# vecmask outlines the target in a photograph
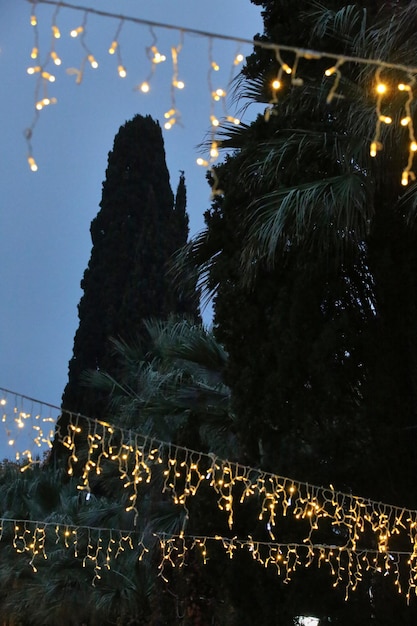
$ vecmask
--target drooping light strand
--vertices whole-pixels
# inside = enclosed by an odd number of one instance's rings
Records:
[[[166,121],[164,124],[164,129],[169,130],[176,124],[181,125],[181,114],[176,105],[176,90],[180,90],[184,89],[185,85],[184,81],[179,78],[179,69],[178,58],[183,46],[184,38],[184,33],[181,29],[180,34],[180,41],[177,46],[171,46],[172,70],[172,75],[170,88],[171,102],[171,106],[164,114]]]
[[[108,54],[112,55],[116,54],[117,58],[117,72],[121,78],[126,78],[127,74],[127,71],[123,62],[121,54],[121,50],[119,40],[120,36],[125,20],[126,19],[122,17],[119,22],[116,32],[114,36],[111,44],[108,50]]]
[[[152,40],[151,45],[146,47],[146,54],[151,63],[151,67],[150,72],[145,80],[135,87],[135,90],[139,90],[145,94],[149,92],[152,78],[156,70],[157,65],[166,61],[166,55],[160,53],[157,46],[158,40],[153,28],[151,26],[149,29],[151,34]]]
[[[415,174],[412,170],[415,154],[417,150],[417,144],[415,136],[412,112],[411,107],[414,97],[414,91],[416,80],[415,75],[409,75],[407,83],[398,83],[398,90],[406,94],[407,96],[404,106],[404,110],[405,114],[400,121],[400,125],[408,129],[409,141],[409,148],[408,161],[403,171],[401,182],[403,186],[407,186],[411,180],[415,182],[416,178]]]
[[[337,94],[337,90],[339,86],[342,75],[340,69],[341,65],[345,62],[340,58],[336,63],[336,64],[332,66],[325,70],[325,77],[334,77],[332,86],[327,96],[326,101],[329,105],[331,103]]]
[[[87,64],[93,69],[98,69],[98,62],[87,45],[85,40],[87,29],[87,22],[88,12],[85,12],[82,25],[71,31],[71,36],[79,39],[81,45],[84,52],[84,55],[79,68],[70,67],[65,71],[70,75],[76,75],[76,84],[81,84],[84,76],[85,68]]]
[[[387,94],[389,89],[387,84],[381,80],[381,74],[382,68],[378,68],[375,74],[375,84],[376,102],[375,107],[376,119],[376,123],[374,136],[370,146],[370,157],[376,157],[377,153],[383,149],[383,145],[381,141],[381,124],[390,124],[393,119],[389,116],[383,115],[381,110],[383,97]]]

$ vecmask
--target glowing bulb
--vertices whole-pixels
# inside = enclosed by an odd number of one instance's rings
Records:
[[[398,89],[401,91],[411,91],[411,89],[410,85],[405,84],[401,83],[399,84],[398,85]]]
[[[148,82],[144,81],[140,86],[140,90],[144,93],[148,93],[150,90],[150,86]]]
[[[166,56],[162,54],[160,54],[155,48],[154,51],[154,56],[152,60],[153,63],[158,64],[163,62],[166,60]]]
[[[402,118],[400,122],[401,125],[405,127],[406,126],[410,123],[411,119],[409,116],[405,116],[407,117]]]
[[[1,398],[3,399],[0,399],[0,404],[1,406],[5,406],[7,404],[7,400],[5,398]]]
[[[168,121],[164,124],[164,128],[167,130],[170,130],[175,123],[175,118],[172,118],[172,119]]]
[[[36,66],[34,67],[28,67],[27,69],[27,73],[30,75],[32,75],[41,71],[41,67],[40,66]]]
[[[208,161],[204,160],[203,158],[199,157],[196,161],[198,165],[203,166],[208,166]]]
[[[218,64],[217,64],[214,60],[211,64],[212,69],[215,71],[219,71],[220,68]]]
[[[38,56],[39,51],[37,47],[33,47],[32,52],[31,50],[31,55],[30,55],[32,59],[36,59]]]
[[[219,126],[219,120],[213,115],[210,116],[211,124],[216,127]]]
[[[118,46],[118,42],[115,40],[114,40],[108,50],[109,54],[113,55],[115,52]]]
[[[75,38],[79,36],[84,30],[85,29],[81,26],[80,26],[75,29],[74,29],[70,32],[70,36],[73,38]]]
[[[185,87],[185,83],[182,81],[173,81],[173,85],[177,88],[179,89],[183,89]]]
[[[226,94],[226,93],[223,89],[219,88],[220,89],[217,89],[215,93],[216,93],[216,95],[220,97],[224,97]]]
[[[61,60],[55,51],[52,51],[51,53],[51,57],[53,60],[54,64],[58,66],[61,65]]]
[[[88,59],[92,68],[95,69],[99,68],[98,67],[98,63],[92,54],[89,54],[88,57]]]
[[[50,82],[55,82],[55,76],[47,72],[42,72],[41,77],[49,81]]]
[[[12,446],[13,444],[14,446],[15,441],[13,439],[9,439],[11,440],[8,440],[8,445]]]
[[[392,118],[390,116],[380,115],[380,118],[379,118],[383,123],[387,124],[391,124],[392,122]]]
[[[375,157],[377,153],[377,149],[376,144],[375,142],[372,142],[370,148],[370,155],[371,157]]]
[[[237,54],[234,60],[234,64],[237,65],[243,61],[244,57],[242,54]]]
[[[414,152],[416,152],[417,150],[417,143],[416,141],[412,141],[410,145],[410,150]]]
[[[128,75],[127,74],[126,70],[123,65],[119,65],[117,69],[120,77],[123,78],[124,78]]]
[[[328,68],[325,72],[325,75],[329,77],[335,73],[337,69],[334,65],[333,67]]]
[[[386,84],[382,83],[379,83],[376,87],[376,89],[377,93],[381,95],[386,93],[387,92],[387,88]]]
[[[281,82],[277,79],[275,79],[272,83],[272,87],[274,90],[278,90],[281,86]]]
[[[217,147],[217,142],[213,142],[211,148],[210,152],[210,156],[213,158],[217,158],[219,154]]]
[[[62,36],[61,35],[59,28],[56,25],[52,25],[53,38],[58,39]]]
[[[408,171],[404,171],[402,175],[401,185],[406,186],[408,185]]]
[[[292,72],[292,70],[288,64],[284,63],[283,63],[282,67],[283,71],[287,73],[287,74],[291,74]]]
[[[37,26],[37,19],[36,15],[34,15],[32,14],[30,18],[30,24],[33,26]]]
[[[227,116],[227,121],[231,122],[236,125],[238,125],[240,124],[240,120],[239,118],[235,118],[232,116]]]

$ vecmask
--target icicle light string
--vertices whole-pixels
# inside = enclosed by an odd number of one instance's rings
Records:
[[[376,67],[376,76],[378,80],[382,70],[394,70],[407,77],[407,83],[398,82],[398,90],[406,92],[407,99],[404,105],[405,114],[400,121],[402,126],[408,126],[409,140],[408,160],[403,170],[401,183],[405,186],[416,177],[412,170],[414,155],[417,150],[411,112],[417,67],[408,66],[376,59],[337,54],[255,40],[229,36],[198,29],[184,27],[131,16],[126,16],[56,0],[27,0],[33,6],[30,21],[35,31],[35,38],[31,56],[37,60],[39,47],[39,40],[35,10],[38,3],[83,12],[85,21],[88,14],[119,20],[119,26],[109,49],[110,54],[117,54],[119,76],[125,78],[128,74],[121,57],[119,38],[123,22],[129,22],[147,27],[170,30],[181,34],[181,43],[171,48],[173,71],[170,90],[171,98],[171,107],[165,113],[167,131],[180,122],[180,115],[176,105],[176,88],[184,88],[184,81],[178,77],[178,55],[182,45],[182,40],[185,33],[207,38],[210,42],[214,40],[233,42],[239,45],[249,45],[274,51],[279,67],[278,75],[271,84],[272,97],[265,112],[266,120],[274,111],[274,105],[278,102],[277,93],[282,85],[282,78],[287,74],[292,85],[303,85],[303,80],[295,75],[299,59],[311,60],[328,59],[336,62],[323,73],[328,77],[334,77],[327,98],[328,103],[338,96],[337,91],[342,76],[340,67],[346,63],[352,63]],[[41,64],[31,68],[32,73],[38,73],[38,85],[43,82],[44,92],[43,97],[35,99],[35,105],[38,109],[32,124],[25,132],[28,151],[28,161],[30,168],[35,172],[38,168],[33,155],[32,144],[33,131],[38,120],[39,110],[57,100],[48,97],[46,91],[49,74]],[[376,120],[375,133],[370,145],[370,153],[373,158],[383,148],[380,138],[382,125],[391,123],[391,117],[382,113],[381,106],[385,92],[380,91],[382,83],[378,81],[376,87],[376,100],[375,104]],[[87,53],[81,69],[69,68],[68,72],[76,73],[78,83],[81,81],[85,64],[88,60],[93,68],[99,65],[84,40],[85,24],[73,29],[74,36],[80,35],[81,43]],[[151,73],[136,89],[148,94],[150,88],[150,80],[157,64],[166,58],[154,45],[150,48],[154,54],[152,58]],[[219,153],[220,143],[213,136],[209,155],[205,158],[197,158],[198,164],[211,168]],[[211,112],[211,124],[222,125],[226,121],[237,123],[235,118],[228,114],[224,106],[224,117],[220,120]],[[294,54],[292,67],[282,59],[282,52]],[[52,30],[55,38],[61,34],[56,24],[56,11],[53,17]],[[226,89],[220,88],[214,91],[225,105]],[[59,59],[53,43],[50,52],[53,60]],[[219,66],[213,58],[210,62],[212,69]],[[239,54],[235,57],[243,59],[243,55]],[[214,194],[222,192],[215,188]]]
[[[204,566],[211,557],[217,544],[231,560],[239,550],[248,552],[254,561],[266,568],[271,568],[288,584],[298,568],[318,567],[327,566],[333,579],[333,587],[344,586],[346,600],[362,581],[365,573],[369,571],[385,576],[391,575],[396,589],[401,594],[405,588],[407,601],[416,593],[417,563],[415,554],[402,551],[383,553],[373,550],[354,550],[341,546],[324,544],[271,542],[254,540],[251,536],[245,539],[235,537],[157,533],[147,533],[110,528],[45,521],[8,518],[0,518],[0,541],[10,540],[16,553],[28,556],[30,568],[36,573],[41,564],[51,558],[58,546],[72,552],[74,558],[80,559],[83,567],[92,566],[92,586],[96,585],[107,572],[114,568],[118,559],[127,551],[134,552],[138,562],[143,561],[148,553],[154,554],[155,545],[159,551],[159,575],[165,582],[169,581],[170,570],[186,566],[190,552],[197,551]]]
[[[9,444],[16,451],[19,436],[28,425],[36,449],[43,445],[50,448],[54,439],[68,450],[68,474],[73,475],[75,466],[81,478],[78,487],[80,491],[90,492],[90,481],[101,474],[106,464],[112,464],[120,479],[128,499],[126,511],[134,513],[135,525],[139,515],[138,509],[141,487],[150,483],[154,475],[163,478],[162,493],[169,494],[174,503],[184,509],[183,533],[188,520],[187,502],[195,496],[203,483],[214,492],[219,510],[225,512],[229,529],[233,530],[235,509],[250,500],[256,499],[258,521],[262,522],[271,539],[275,540],[277,522],[284,517],[302,522],[300,528],[306,543],[313,543],[316,533],[333,528],[344,548],[354,551],[361,549],[371,540],[381,554],[387,553],[401,541],[401,547],[409,544],[417,560],[417,511],[387,504],[338,491],[332,486],[322,487],[267,472],[204,453],[119,428],[109,423],[75,414],[1,388],[0,405],[3,413],[2,418]],[[25,448],[15,452],[23,473],[37,462],[25,439]],[[50,407],[61,413],[66,421],[66,425],[56,424],[56,418],[50,417]],[[32,407],[37,411],[32,416]]]

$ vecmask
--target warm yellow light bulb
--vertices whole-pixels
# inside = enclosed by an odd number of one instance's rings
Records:
[[[387,124],[391,124],[392,122],[392,118],[390,116],[380,115],[380,118],[379,118],[383,123]]]
[[[50,82],[55,82],[55,76],[49,73],[50,72],[43,71],[41,75],[42,77]]]
[[[219,120],[213,115],[211,115],[210,118],[211,124],[215,127],[219,126]]]
[[[215,71],[219,71],[220,68],[218,64],[217,64],[214,60],[211,64],[212,69]]]
[[[30,75],[32,75],[41,71],[41,67],[40,66],[36,66],[34,67],[28,67],[27,69],[27,73]]]
[[[291,74],[292,73],[292,69],[291,68],[288,64],[284,63],[283,63],[282,67],[283,71],[287,73],[287,74]]]
[[[401,83],[399,84],[398,85],[398,89],[401,91],[411,91],[411,86],[406,84]]]
[[[371,157],[375,157],[377,153],[377,144],[376,142],[372,142],[370,148],[370,155]]]
[[[125,78],[127,76],[127,72],[123,65],[118,65],[118,68],[117,68],[119,76],[122,78]]]
[[[31,50],[31,55],[30,55],[32,59],[36,59],[38,56],[39,51],[37,47],[33,47],[32,52]]]
[[[242,54],[237,54],[234,60],[234,64],[237,65],[243,61],[244,57]]]
[[[277,79],[275,79],[272,83],[272,85],[271,85],[274,90],[278,90],[281,86],[281,82]]]
[[[53,60],[54,64],[58,66],[61,65],[61,61],[62,62],[58,55],[55,51],[52,51],[51,53],[51,57]]]
[[[333,67],[328,68],[325,72],[325,75],[329,77],[335,73],[337,69],[334,65]]]
[[[183,89],[185,87],[185,83],[184,82],[180,80],[181,81],[173,81],[173,85],[178,89]]]
[[[75,38],[79,36],[84,30],[83,26],[80,26],[75,29],[74,29],[70,32],[70,36],[73,38]]]
[[[140,90],[144,93],[148,93],[150,90],[150,86],[148,82],[144,81],[140,86]]]
[[[387,85],[383,83],[378,83],[378,86],[377,84],[376,89],[377,93],[381,95],[386,93],[387,91]]]
[[[402,175],[401,185],[406,186],[408,185],[408,171],[404,171]]]
[[[172,119],[168,121],[164,124],[164,128],[167,130],[171,129],[172,127],[175,123],[175,118],[172,118]]]
[[[5,406],[7,404],[7,400],[5,398],[1,398],[3,399],[0,399],[0,404],[1,406]]]
[[[114,54],[118,46],[118,42],[115,40],[114,40],[111,45],[108,51],[110,55],[111,54]]]
[[[92,68],[95,69],[99,68],[98,67],[98,63],[95,58],[92,54],[89,54],[88,57],[88,59]]]
[[[203,166],[207,166],[208,164],[208,162],[204,159],[200,157],[199,156],[196,161],[198,165]]]
[[[227,121],[231,122],[236,125],[238,125],[240,124],[240,120],[239,118],[235,118],[232,116],[227,116]]]
[[[30,24],[33,26],[37,26],[37,19],[36,15],[32,14],[30,18]]]
[[[226,94],[226,92],[222,89],[220,88],[216,90],[216,95],[220,97],[224,97]]]
[[[414,152],[416,152],[417,150],[417,143],[416,141],[412,141],[410,144],[410,150]]]
[[[61,35],[59,28],[56,25],[52,25],[52,29],[53,35],[54,38],[58,39],[62,36]]]
[[[158,64],[163,62],[166,60],[166,56],[159,53],[160,52],[155,52],[154,56],[152,60],[153,63]]]
[[[405,127],[406,126],[410,123],[411,119],[409,116],[405,116],[407,117],[402,118],[400,122],[401,125]]]

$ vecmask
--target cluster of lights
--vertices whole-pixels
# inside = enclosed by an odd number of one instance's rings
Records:
[[[413,90],[415,83],[415,79],[413,75],[409,75],[409,83],[398,83],[397,90],[404,93],[408,96],[404,106],[405,113],[400,120],[400,125],[404,128],[408,128],[409,138],[409,151],[408,162],[402,173],[401,183],[404,187],[417,178],[412,170],[415,152],[417,152],[417,144],[415,136],[412,116],[411,111],[411,105],[414,97]],[[375,91],[377,96],[376,105],[376,113],[377,119],[376,123],[375,134],[370,146],[370,157],[376,157],[378,152],[383,149],[383,145],[380,139],[382,124],[388,125],[392,124],[393,120],[391,116],[382,113],[382,99],[389,94],[389,89],[388,85],[380,80],[381,68],[376,71],[376,82]]]
[[[373,158],[384,147],[380,139],[382,126],[392,124],[393,118],[381,112],[382,98],[388,94],[388,85],[378,78],[382,70],[395,70],[408,76],[408,82],[399,84],[398,89],[406,93],[405,113],[400,122],[401,126],[408,129],[410,138],[408,162],[403,171],[401,183],[405,185],[416,178],[412,169],[417,143],[414,136],[411,111],[415,69],[378,60],[357,58],[303,49],[291,46],[280,46],[262,41],[248,41],[249,44],[273,50],[279,66],[278,74],[272,83],[270,104],[265,113],[266,120],[275,111],[274,106],[278,101],[277,95],[282,86],[284,76],[290,77],[291,85],[302,85],[302,79],[296,76],[297,66],[299,59],[312,59],[331,58],[335,59],[335,63],[324,72],[325,76],[334,80],[327,96],[328,103],[335,97],[341,77],[340,67],[343,63],[352,62],[377,67],[376,106],[376,125],[375,134],[370,146],[370,153]],[[182,46],[183,33],[191,32],[208,38],[210,43],[217,35],[184,28],[179,28],[130,17],[123,17],[95,9],[74,6],[60,0],[31,0],[33,8],[30,18],[31,25],[35,27],[35,43],[32,49],[31,58],[36,61],[39,57],[39,48],[37,38],[37,19],[34,10],[39,3],[46,2],[57,7],[53,18],[52,29],[52,40],[60,39],[61,33],[55,19],[57,11],[63,7],[84,11],[84,22],[70,32],[71,37],[79,37],[87,52],[82,68],[78,70],[70,69],[69,72],[77,75],[77,83],[81,82],[85,61],[94,69],[98,67],[98,62],[84,44],[86,18],[89,13],[119,19],[119,26],[108,50],[110,54],[118,54],[117,70],[120,78],[126,78],[127,70],[121,58],[119,36],[124,22],[129,21],[150,26],[152,32],[152,26],[164,27],[177,30],[181,35],[181,45],[171,48],[173,72],[171,83],[171,108],[177,112],[165,122],[165,128],[169,129],[181,119],[175,103],[175,91],[184,89],[185,83],[178,75],[178,56]],[[135,88],[144,93],[150,92],[150,79],[157,65],[166,61],[166,55],[159,51],[155,41],[146,49],[151,62],[151,75]],[[215,128],[221,125],[223,120],[233,124],[239,124],[240,120],[226,112],[222,119],[212,110],[210,114],[211,125]],[[211,103],[221,102],[225,108],[226,90],[220,87],[210,88]],[[45,68],[36,65],[28,69],[33,73],[37,73],[47,81]],[[220,66],[216,59],[210,58],[209,63],[210,72],[219,72]],[[284,52],[295,56],[292,66],[280,56]],[[60,64],[61,60],[52,46],[50,56],[56,65]],[[207,166],[212,165],[213,157],[199,158],[198,163]],[[239,65],[245,57],[239,52],[235,55],[233,66]],[[36,98],[35,105],[49,96],[45,93],[42,98]],[[230,36],[230,41],[237,41]]]
[[[362,570],[371,568],[385,573],[394,572],[397,586],[400,592],[400,554],[392,550],[391,543],[400,537],[409,543],[410,551],[404,553],[403,566],[410,568],[408,596],[417,584],[417,511],[378,502],[338,491],[331,485],[326,488],[312,485],[195,451],[117,428],[109,423],[66,412],[67,427],[56,426],[57,419],[51,416],[51,408],[60,409],[3,389],[0,404],[8,444],[16,450],[20,436],[29,426],[35,449],[50,448],[54,438],[68,450],[68,474],[73,476],[75,465],[81,478],[77,488],[89,495],[90,479],[102,473],[106,464],[113,464],[128,495],[127,512],[133,512],[135,525],[138,518],[141,487],[150,483],[154,474],[163,477],[162,492],[170,495],[174,503],[184,509],[183,528],[179,537],[160,537],[162,571],[176,553],[175,565],[181,565],[181,554],[186,552],[185,531],[188,520],[188,501],[197,495],[202,485],[210,487],[216,497],[218,510],[224,511],[230,531],[234,531],[234,511],[249,500],[257,507],[257,518],[271,538],[269,542],[258,542],[249,537],[245,539],[221,537],[194,538],[191,547],[199,546],[204,556],[208,540],[220,541],[231,557],[237,548],[247,548],[255,560],[266,566],[274,565],[287,581],[297,566],[308,566],[317,558],[317,564],[328,563],[337,585],[343,580],[347,589],[355,590],[362,577]],[[304,537],[300,544],[279,544],[276,539],[276,528],[283,517],[292,518]],[[36,530],[38,539],[30,538],[25,526],[23,531],[16,534],[14,545],[22,551],[31,553],[33,558],[44,552],[39,546],[43,534]],[[338,546],[322,546],[315,543],[316,533],[327,532],[333,527],[332,535],[340,538],[343,544]],[[28,448],[15,455],[23,473],[39,461]],[[372,551],[364,547],[371,537],[376,547]],[[77,448],[86,444],[88,449],[81,452]]]
[[[401,552],[382,553],[374,550],[363,550],[353,551],[345,546],[305,543],[283,543],[255,540],[251,537],[240,539],[236,537],[196,535],[155,533],[145,538],[144,534],[136,531],[123,531],[118,529],[75,525],[52,522],[3,518],[0,522],[0,542],[10,537],[12,545],[17,553],[25,555],[34,573],[38,572],[39,564],[48,559],[56,548],[70,550],[74,558],[80,560],[84,569],[88,564],[92,569],[92,586],[98,584],[107,571],[114,567],[118,558],[127,551],[134,552],[138,561],[143,561],[148,553],[154,554],[153,549],[155,537],[159,551],[159,574],[165,582],[169,582],[170,570],[186,566],[191,552],[195,551],[199,554],[202,565],[206,564],[215,545],[220,546],[231,560],[239,550],[246,550],[255,562],[266,568],[270,568],[287,583],[291,581],[297,569],[314,565],[319,568],[327,566],[333,581],[333,587],[345,586],[345,601],[362,581],[366,571],[384,576],[391,575],[398,592],[402,593],[403,587],[407,587],[406,596],[408,602],[412,594],[416,594],[415,572],[416,568],[415,558],[412,554]],[[406,577],[407,564],[412,574]]]

